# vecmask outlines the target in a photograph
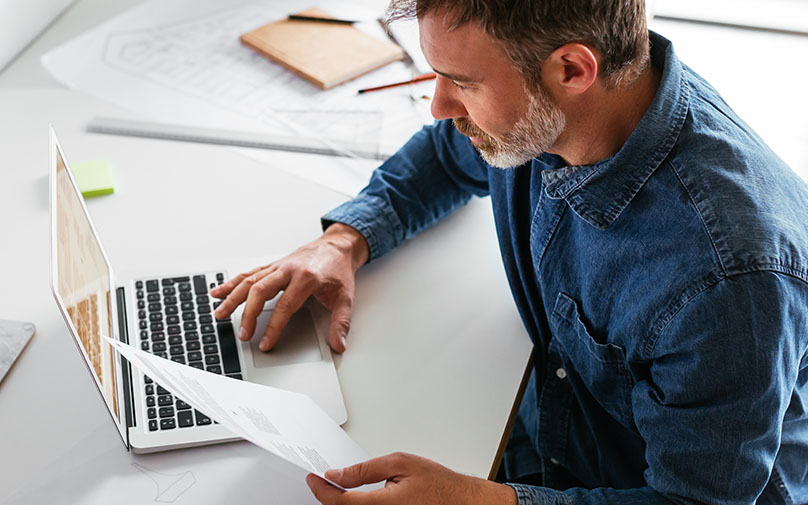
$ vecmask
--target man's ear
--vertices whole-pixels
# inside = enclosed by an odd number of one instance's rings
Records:
[[[599,63],[595,52],[589,47],[580,43],[568,43],[554,50],[542,66],[542,79],[545,85],[553,88],[558,92],[569,95],[580,95],[587,91],[597,79],[599,71]]]

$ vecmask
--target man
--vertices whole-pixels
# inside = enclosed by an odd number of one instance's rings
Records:
[[[386,480],[385,489],[368,493],[339,490],[311,474],[307,483],[323,504],[780,503],[808,503],[808,189],[733,112],[706,82],[677,60],[670,42],[646,29],[643,0],[567,0],[501,1],[393,0],[392,18],[418,16],[423,52],[438,75],[432,111],[438,122],[415,135],[397,154],[377,169],[361,195],[324,216],[324,236],[283,259],[235,278],[213,293],[226,298],[216,315],[225,315],[246,300],[241,338],[249,338],[264,301],[282,292],[260,348],[271,349],[290,316],[311,294],[332,311],[329,339],[335,352],[344,352],[352,312],[355,271],[477,195],[491,195],[503,260],[516,303],[537,350],[534,369],[504,461],[505,485],[460,475],[433,462],[406,454],[389,455],[326,475],[346,488]]]

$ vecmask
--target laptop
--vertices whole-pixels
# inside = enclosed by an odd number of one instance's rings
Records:
[[[226,320],[217,320],[212,314],[219,301],[209,295],[210,289],[246,268],[228,270],[226,265],[187,272],[157,273],[126,269],[132,273],[118,278],[106,254],[55,132],[51,126],[50,136],[51,287],[58,307],[127,449],[144,453],[230,441],[239,439],[201,412],[196,411],[138,370],[134,369],[100,337],[106,335],[165,358],[237,380],[244,380],[307,394],[340,425],[348,420],[332,357],[322,326],[324,308],[309,302],[294,315],[276,347],[267,353],[258,350],[258,337],[242,343],[235,336],[240,324],[240,308]],[[274,305],[273,299],[267,303],[258,321],[256,334],[263,333]]]

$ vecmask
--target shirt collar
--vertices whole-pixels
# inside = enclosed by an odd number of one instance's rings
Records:
[[[689,89],[685,81],[683,67],[674,53],[672,42],[651,31],[651,64],[662,67],[663,73],[656,96],[643,117],[620,150],[611,157],[591,165],[547,169],[542,172],[546,195],[552,199],[564,199],[579,216],[597,228],[606,229],[614,222],[656,169],[669,154],[681,131],[689,106]]]

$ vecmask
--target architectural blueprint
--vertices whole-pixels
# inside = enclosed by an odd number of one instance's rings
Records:
[[[42,62],[54,76],[67,85],[128,109],[148,119],[178,124],[312,137],[335,143],[345,141],[389,147],[400,145],[424,124],[430,122],[429,102],[421,97],[431,94],[432,82],[376,93],[357,95],[357,89],[410,78],[420,71],[402,62],[395,63],[325,92],[240,44],[239,35],[268,22],[282,18],[300,7],[293,2],[258,0],[236,3],[223,0],[150,0],[47,54]],[[362,187],[375,163],[364,161],[344,161],[321,171],[292,168],[288,155],[241,150],[255,158],[326,185],[346,194],[353,194]],[[329,2],[328,8],[345,16],[351,13],[357,18],[370,20],[380,13],[358,10],[356,6]],[[368,22],[357,26],[379,37],[385,36],[378,23]]]

